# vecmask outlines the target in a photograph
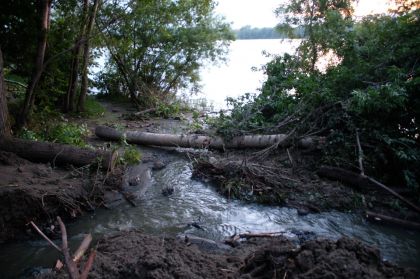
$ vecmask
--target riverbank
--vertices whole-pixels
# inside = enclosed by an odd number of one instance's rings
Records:
[[[214,243],[206,241],[190,241],[188,237],[178,239],[169,237],[148,235],[136,230],[105,237],[97,243],[97,255],[89,278],[125,278],[129,277],[144,278],[279,278],[306,278],[310,279],[319,278],[418,278],[419,274],[411,269],[400,268],[388,262],[382,261],[379,251],[375,248],[364,245],[358,241],[347,238],[342,238],[336,241],[321,239],[316,239],[304,241],[298,245],[283,237],[249,238],[234,248],[213,250]],[[62,270],[56,274],[44,274],[41,278],[66,278],[66,273]]]
[[[70,167],[66,168],[56,167],[52,164],[34,163],[19,157],[12,153],[0,151],[0,179],[1,183],[0,192],[0,243],[12,240],[26,239],[38,236],[28,222],[32,221],[45,230],[49,236],[59,235],[58,227],[56,223],[56,216],[61,216],[65,221],[70,221],[105,204],[105,193],[120,190],[123,170],[118,168],[112,172],[92,171],[89,167],[77,168]]]

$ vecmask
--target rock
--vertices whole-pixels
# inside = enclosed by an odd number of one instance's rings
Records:
[[[160,170],[166,167],[166,164],[163,162],[159,160],[155,160],[157,161],[154,161],[152,168],[152,170]]]
[[[128,184],[131,186],[136,186],[138,185],[140,181],[140,177],[138,176],[134,176],[136,177],[132,177],[128,180]]]
[[[174,188],[172,187],[166,187],[164,188],[163,188],[161,192],[163,194],[161,195],[168,196],[169,196],[173,194],[174,192]]]
[[[209,157],[209,160],[208,160],[210,164],[215,165],[216,164],[218,160],[214,157]]]

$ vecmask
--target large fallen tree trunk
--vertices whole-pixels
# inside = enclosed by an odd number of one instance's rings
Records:
[[[108,140],[119,141],[124,139],[129,143],[144,145],[167,146],[193,148],[204,148],[219,149],[234,148],[238,149],[243,148],[255,148],[257,149],[266,148],[277,144],[281,147],[291,146],[292,142],[288,139],[288,135],[283,134],[271,135],[248,135],[235,137],[229,141],[225,141],[220,137],[215,137],[202,135],[184,134],[179,135],[169,134],[160,134],[136,131],[132,131],[122,132],[106,126],[97,126],[94,133],[99,137]],[[316,138],[308,137],[298,141],[297,145],[303,148],[313,148],[317,146],[320,141]]]
[[[110,170],[114,168],[117,158],[117,152],[104,151],[100,150],[94,150],[86,148],[80,148],[69,145],[55,143],[31,141],[11,138],[0,138],[0,149],[8,152],[12,152],[23,158],[37,162],[51,162],[54,164],[61,165],[70,164],[76,166],[83,166],[95,163],[100,163],[103,168]]]

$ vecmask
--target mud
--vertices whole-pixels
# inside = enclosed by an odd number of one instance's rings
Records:
[[[282,237],[270,238],[252,238],[239,246],[228,250],[222,249],[220,253],[213,252],[181,239],[146,235],[138,231],[128,231],[104,238],[99,241],[97,248],[97,256],[89,278],[257,278],[306,278],[310,279],[321,278],[418,278],[419,274],[415,270],[400,268],[390,263],[382,261],[377,249],[364,245],[353,239],[345,238],[335,241],[318,239],[304,242],[301,246],[297,246],[287,239]],[[60,278],[65,278],[65,273],[62,269],[56,276]]]
[[[100,171],[92,170],[87,167],[76,169],[57,168],[50,164],[42,164],[30,162],[11,153],[0,151],[0,242],[17,239],[21,239],[35,235],[28,223],[32,221],[39,225],[50,235],[56,234],[58,227],[55,223],[56,216],[60,216],[67,221],[94,209],[104,203],[104,193],[121,187],[122,170],[118,169],[113,173],[105,174]]]

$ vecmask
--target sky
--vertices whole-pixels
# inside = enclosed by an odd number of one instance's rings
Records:
[[[216,12],[225,16],[228,22],[232,22],[233,29],[238,29],[246,25],[250,25],[254,27],[270,27],[274,26],[278,23],[278,19],[275,16],[274,11],[282,1],[280,0],[217,0],[218,4]],[[387,11],[387,4],[388,0],[359,0],[359,4],[355,7],[355,16],[362,16],[376,12],[381,13]]]

